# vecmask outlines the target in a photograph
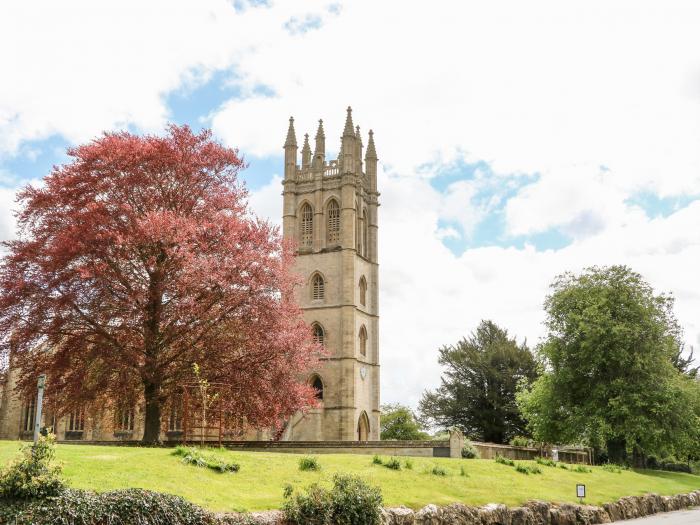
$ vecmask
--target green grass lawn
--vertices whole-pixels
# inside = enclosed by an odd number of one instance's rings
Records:
[[[283,487],[289,483],[296,487],[304,487],[316,481],[327,483],[335,472],[346,472],[356,474],[381,487],[386,505],[419,508],[428,503],[443,505],[455,502],[478,505],[494,502],[517,505],[532,498],[556,502],[575,502],[575,484],[584,482],[587,487],[587,503],[602,504],[626,495],[636,495],[652,492],[667,495],[700,489],[700,476],[656,471],[626,471],[612,474],[594,466],[592,473],[577,473],[540,465],[542,475],[526,475],[491,460],[461,460],[442,458],[411,458],[413,469],[396,471],[372,463],[372,456],[358,455],[317,455],[322,468],[317,472],[299,472],[298,467],[299,455],[292,454],[227,451],[216,450],[211,453],[241,464],[241,472],[224,474],[182,464],[179,458],[171,455],[173,449],[157,449],[101,446],[57,445],[57,456],[64,468],[64,473],[71,487],[102,491],[131,487],[136,487],[180,495],[211,510],[220,511],[249,511],[279,508],[282,502]],[[12,441],[0,441],[0,464],[4,465],[16,455],[20,443]],[[429,473],[436,464],[447,470],[447,476],[441,477]],[[462,465],[468,476],[459,475]]]

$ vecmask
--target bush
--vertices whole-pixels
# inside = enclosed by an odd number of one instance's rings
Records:
[[[531,446],[532,442],[529,438],[521,436],[516,436],[511,439],[509,444],[512,446],[521,447],[527,447]]]
[[[577,465],[574,469],[573,467],[573,471],[579,473],[589,473],[593,471],[590,468],[586,467],[583,465]]]
[[[512,460],[502,457],[504,456],[497,455],[494,459],[495,462],[501,464],[514,467],[516,463]]]
[[[465,477],[469,477],[468,474],[465,469],[463,465],[461,466],[460,467],[460,476]]]
[[[144,524],[153,525],[213,525],[217,522],[212,514],[180,497],[138,489],[128,489],[97,494],[89,491],[66,489],[60,495],[48,497],[42,500],[14,502],[7,505],[0,505],[0,523],[11,523],[15,525],[94,525],[99,524],[122,525]]]
[[[372,461],[373,464],[382,465],[383,463],[383,461],[381,457],[377,455],[374,455]]]
[[[440,476],[444,477],[447,476],[447,472],[441,467],[436,465],[432,468],[431,473],[433,475]]]
[[[384,466],[390,469],[395,470],[401,470],[401,464],[399,459],[395,457],[391,457],[385,464],[384,462]]]
[[[317,458],[312,456],[306,456],[299,459],[299,470],[304,471],[319,471],[321,468],[320,464]]]
[[[61,477],[61,466],[54,465],[55,447],[55,437],[52,433],[46,436],[40,436],[37,444],[25,445],[21,448],[21,457],[11,463],[0,472],[0,498],[7,499],[27,499],[44,498],[57,495],[66,489],[65,483]]]
[[[310,486],[305,493],[292,495],[285,492],[286,500],[283,506],[283,510],[286,520],[294,525],[379,525],[381,521],[381,514],[382,496],[379,488],[371,486],[358,477],[347,475],[336,474],[333,478],[333,486],[330,490],[323,488],[316,484]]]
[[[541,474],[542,472],[540,468],[535,465],[530,466],[522,464],[518,464],[514,467],[516,471],[527,475],[532,474]]]
[[[412,470],[413,468],[413,462],[409,457],[407,460],[406,458],[404,465],[407,470]]]
[[[524,474],[529,475],[530,472],[527,466],[521,464],[517,464],[515,467],[515,469],[516,471]]]
[[[536,457],[535,459],[536,463],[542,465],[552,467],[556,467],[557,463],[554,461],[550,459],[540,457]]]
[[[240,465],[232,462],[227,462],[216,457],[204,455],[201,450],[195,447],[191,447],[177,446],[172,454],[181,457],[183,463],[199,467],[206,467],[212,470],[223,473],[230,472],[238,472],[240,469]]]
[[[624,470],[627,470],[627,467],[611,463],[606,463],[601,466],[601,468],[605,471],[613,473],[621,473],[623,469]]]
[[[471,442],[466,441],[462,449],[461,454],[462,458],[469,459],[477,459],[480,457],[478,451]]]
[[[567,465],[563,463],[559,463],[558,466],[558,468],[566,470],[570,470],[569,469]]]

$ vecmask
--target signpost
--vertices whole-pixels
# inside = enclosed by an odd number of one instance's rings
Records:
[[[583,499],[585,498],[586,494],[586,488],[584,484],[577,484],[576,487],[576,492],[577,496],[580,500],[581,503],[583,503]]]
[[[34,428],[33,442],[36,444],[38,441],[41,425],[42,410],[43,396],[46,378],[46,374],[41,374],[38,379],[38,390],[36,410]]]

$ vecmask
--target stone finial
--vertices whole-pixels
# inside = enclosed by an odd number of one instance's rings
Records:
[[[348,105],[346,120],[344,129],[343,133],[343,137],[356,137],[353,130],[352,113],[352,108]]]
[[[290,116],[289,120],[289,124],[288,131],[284,147],[297,147],[295,128],[294,130],[294,118]]]
[[[315,149],[314,154],[315,164],[319,160],[323,160],[325,157],[325,135],[323,127],[323,122],[320,118],[318,128],[315,139]]]
[[[373,135],[374,135],[373,131],[370,128],[369,133],[369,138],[365,158],[367,160],[376,160],[377,157]]]
[[[311,160],[311,151],[309,143],[309,136],[307,132],[304,136],[304,143],[302,149],[302,166],[307,168],[310,164]]]

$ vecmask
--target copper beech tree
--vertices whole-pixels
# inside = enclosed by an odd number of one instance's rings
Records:
[[[39,373],[48,373],[47,397],[64,412],[80,403],[143,399],[145,407],[144,443],[158,443],[164,406],[184,382],[192,380],[192,363],[197,363],[207,380],[232,385],[234,391],[226,398],[228,412],[256,427],[274,426],[299,409],[314,404],[314,391],[299,380],[303,371],[313,366],[319,351],[291,296],[296,279],[290,270],[292,252],[281,240],[278,229],[247,211],[247,193],[236,177],[244,165],[237,152],[213,141],[209,130],[195,135],[188,127],[171,126],[165,136],[138,136],[128,133],[108,133],[93,142],[68,150],[71,162],[54,168],[41,187],[28,186],[19,193],[18,239],[5,243],[6,254],[0,265],[0,349],[19,371],[19,390],[33,393]]]

